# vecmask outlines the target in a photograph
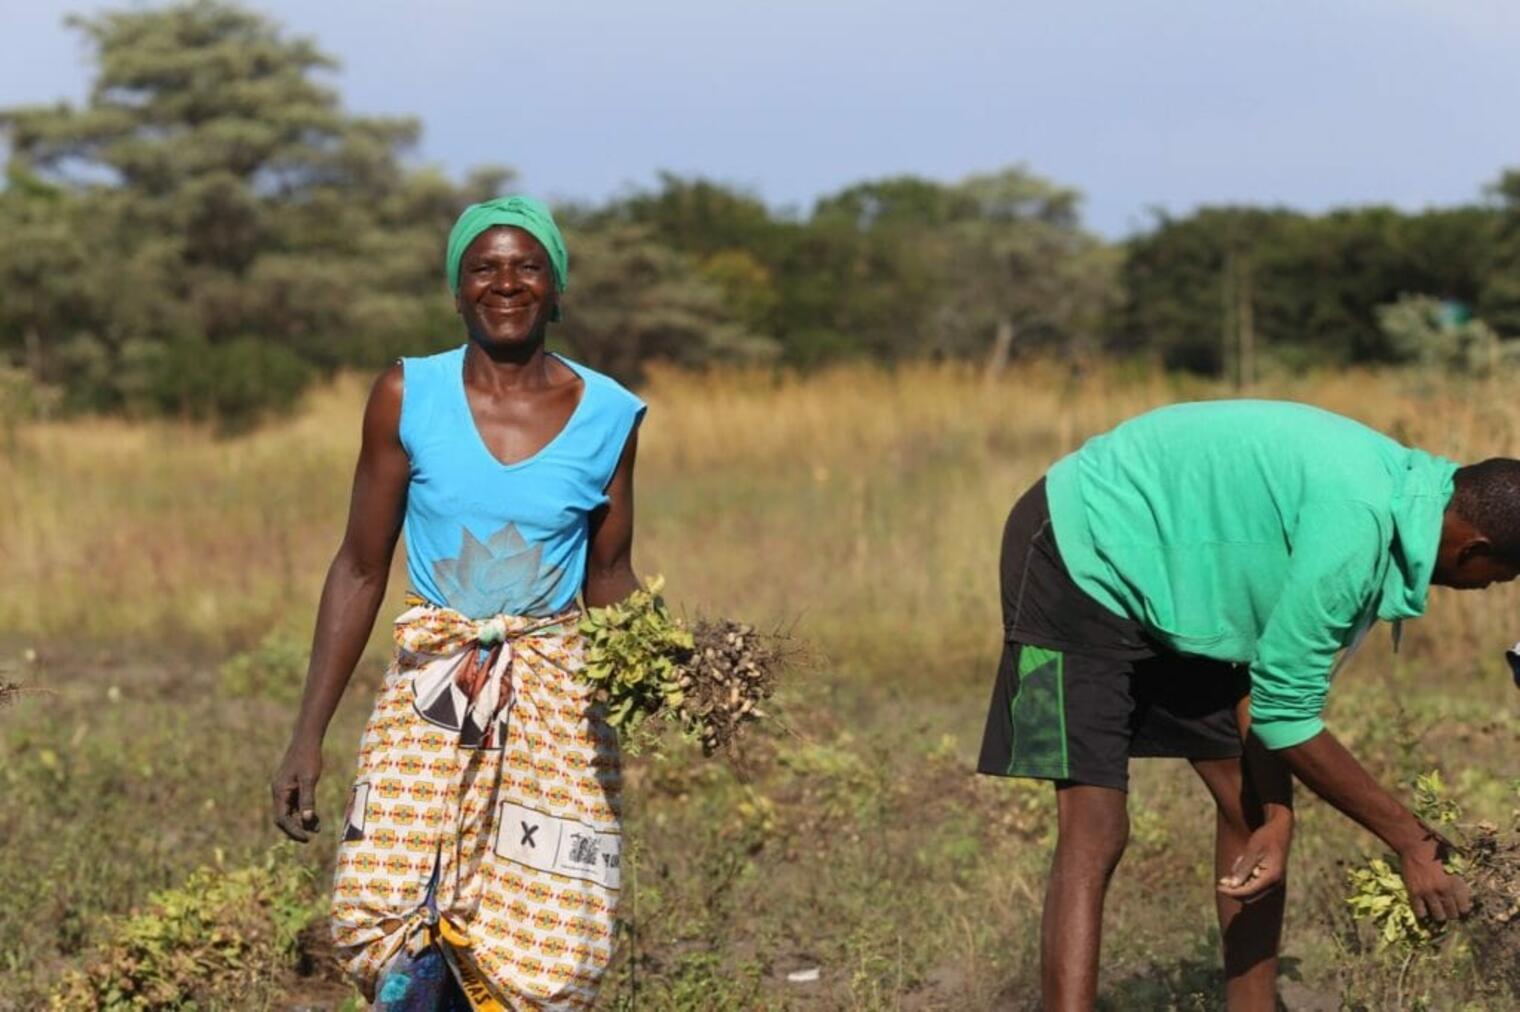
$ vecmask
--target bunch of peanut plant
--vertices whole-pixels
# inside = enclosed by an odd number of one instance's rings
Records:
[[[765,634],[748,625],[727,620],[700,619],[691,625],[671,615],[660,596],[664,581],[658,577],[617,605],[589,609],[579,626],[587,641],[584,675],[597,689],[598,701],[606,706],[608,722],[617,728],[632,752],[664,728],[645,728],[646,719],[658,716],[664,726],[676,725],[684,737],[700,743],[706,756],[728,750],[745,722],[766,716],[759,704],[771,696],[786,656],[784,638],[777,634]]]

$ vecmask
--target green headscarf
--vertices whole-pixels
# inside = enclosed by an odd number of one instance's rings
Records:
[[[446,277],[453,293],[458,294],[460,266],[463,254],[472,241],[487,229],[498,226],[512,226],[523,229],[540,242],[549,257],[558,291],[563,292],[568,286],[568,252],[562,235],[547,206],[535,199],[524,195],[510,195],[471,205],[462,212],[451,230],[446,247]],[[557,305],[552,318],[558,320],[560,315]]]

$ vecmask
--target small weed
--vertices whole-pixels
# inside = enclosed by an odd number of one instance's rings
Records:
[[[711,1009],[760,1009],[768,1006],[760,998],[761,968],[752,962],[737,966],[716,951],[703,949],[683,953],[668,961],[645,959],[638,963],[626,962],[619,966],[603,991],[613,996],[606,1006],[611,1012],[638,1012],[645,1009],[658,1009],[670,1012],[704,1012]]]

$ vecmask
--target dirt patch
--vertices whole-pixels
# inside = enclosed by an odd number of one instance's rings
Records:
[[[1492,824],[1478,824],[1467,833],[1467,858],[1472,865],[1467,877],[1475,897],[1475,909],[1467,928],[1480,967],[1515,994],[1520,994],[1520,831],[1503,834]]]
[[[355,993],[354,988],[345,981],[335,957],[327,918],[321,917],[308,924],[297,937],[297,961],[284,984],[282,998],[276,1003],[275,1008],[295,1012],[337,1012]]]
[[[1279,989],[1280,1006],[1288,1012],[1338,1012],[1343,1006],[1339,996],[1333,993],[1316,989],[1300,981],[1280,980]]]

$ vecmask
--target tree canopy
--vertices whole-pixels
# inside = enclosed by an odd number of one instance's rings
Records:
[[[31,371],[84,405],[237,415],[293,397],[312,375],[345,364],[374,363],[435,329],[446,307],[438,296],[437,244],[464,202],[502,186],[510,173],[485,170],[458,187],[436,173],[406,171],[401,158],[419,135],[416,121],[352,116],[314,75],[334,64],[308,40],[290,38],[260,15],[214,0],[70,19],[92,45],[98,72],[84,106],[15,107],[0,114],[10,144],[9,185],[0,197],[0,227],[19,238],[0,252],[0,333],[12,347],[18,338]]]
[[[1469,206],[1411,214],[1374,206],[1310,215],[1280,208],[1208,207],[1180,217],[1158,215],[1150,229],[1123,243],[1106,242],[1082,227],[1080,193],[1017,165],[951,182],[901,175],[862,181],[820,198],[807,213],[776,213],[754,194],[711,180],[662,174],[651,185],[602,202],[557,208],[574,244],[575,277],[553,340],[590,364],[634,383],[652,358],[694,366],[723,361],[769,362],[800,368],[851,356],[888,363],[923,356],[970,359],[995,372],[1023,353],[1140,355],[1179,368],[1249,378],[1272,364],[1467,360],[1435,350],[1520,336],[1520,172],[1505,172],[1484,199]],[[186,0],[69,19],[89,43],[96,73],[84,102],[0,109],[9,154],[0,212],[0,356],[75,409],[209,416],[236,423],[289,403],[313,380],[342,367],[374,368],[400,353],[425,353],[463,339],[440,273],[444,236],[460,209],[511,184],[510,168],[485,166],[459,181],[409,160],[421,133],[416,119],[357,116],[345,110],[330,77],[337,64],[314,43],[229,0]],[[1462,331],[1430,306],[1460,307]]]

